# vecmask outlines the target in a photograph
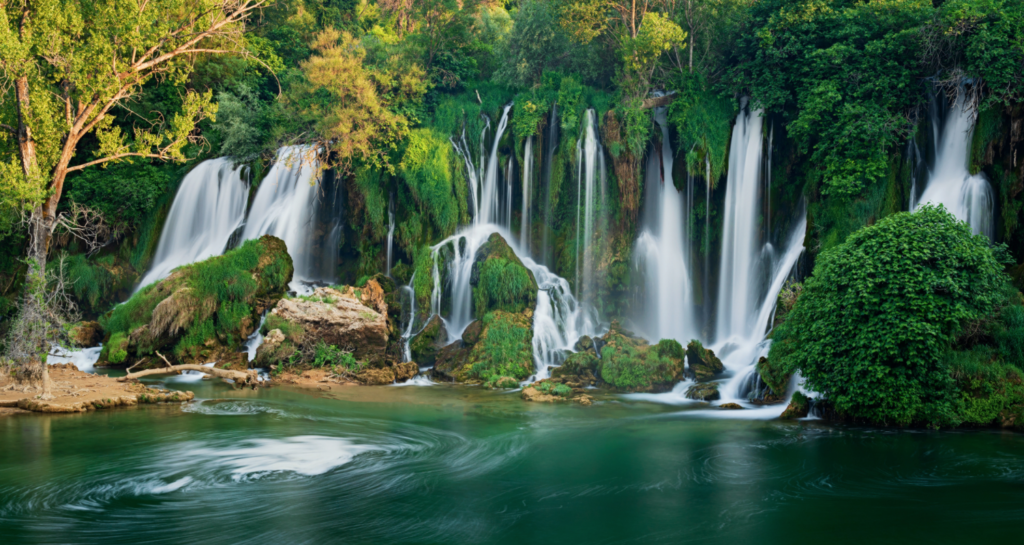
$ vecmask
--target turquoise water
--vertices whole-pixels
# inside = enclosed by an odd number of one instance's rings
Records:
[[[819,423],[712,419],[688,406],[678,407],[611,397],[592,407],[528,404],[509,394],[456,386],[355,388],[314,396],[286,390],[236,391],[216,382],[185,384],[204,400],[187,406],[149,406],[76,415],[28,415],[0,419],[0,541],[11,543],[708,543],[1019,542],[1024,525],[1024,435],[995,431],[940,432],[841,427]]]

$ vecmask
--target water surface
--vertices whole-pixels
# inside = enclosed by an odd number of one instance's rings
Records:
[[[185,406],[150,406],[73,415],[28,415],[0,419],[0,533],[5,543],[97,542],[116,543],[788,543],[809,540],[831,543],[1016,541],[1024,527],[1024,435],[995,431],[938,432],[839,427],[820,423],[708,418],[698,404],[674,406],[614,397],[589,407],[528,404],[512,393],[489,392],[470,387],[348,388],[316,397],[287,390],[235,391],[223,384],[204,381],[177,385],[195,391],[201,401]]]

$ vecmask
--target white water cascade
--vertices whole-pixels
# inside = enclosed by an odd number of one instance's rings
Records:
[[[511,180],[506,180],[506,191],[502,191],[502,186],[499,179],[502,175],[498,151],[500,142],[507,128],[512,104],[508,104],[504,108],[497,127],[489,154],[485,154],[484,144],[490,125],[489,120],[481,133],[481,147],[479,167],[475,169],[464,132],[460,140],[451,139],[453,146],[462,159],[466,167],[474,223],[479,225],[486,224],[497,224],[510,230],[511,220]]]
[[[335,211],[337,204],[329,201],[334,200],[317,180],[316,149],[306,146],[289,146],[279,149],[276,161],[258,189],[243,234],[243,240],[253,239],[268,234],[281,238],[286,244],[294,265],[292,288],[298,291],[307,291],[303,283],[322,281],[329,282],[333,280],[333,261],[322,256],[332,250],[336,251],[340,234],[340,214]],[[325,212],[328,217],[327,225],[322,233],[318,233],[318,221]]]
[[[654,117],[661,129],[661,146],[653,146],[648,158],[645,181],[644,225],[636,243],[636,265],[645,272],[645,316],[641,318],[646,335],[653,340],[668,338],[674,339],[685,345],[690,340],[698,337],[700,332],[694,313],[692,277],[688,261],[691,255],[691,244],[688,231],[691,203],[686,202],[686,196],[677,190],[672,179],[673,157],[666,117],[666,107],[655,108]]]
[[[393,249],[393,242],[395,225],[394,208],[394,195],[390,196],[388,208],[388,229],[386,243],[386,270],[385,275],[389,277],[391,276],[391,272]]]
[[[967,222],[975,234],[983,234],[992,239],[994,227],[994,197],[990,184],[983,174],[970,175],[968,164],[977,110],[968,106],[964,94],[960,94],[947,113],[940,132],[939,107],[931,108],[932,137],[936,154],[934,169],[929,172],[927,184],[921,198],[915,203],[911,202],[911,208],[915,209],[924,203],[940,204],[959,219]]]
[[[577,142],[577,195],[578,199],[576,227],[577,235],[576,258],[576,298],[582,301],[593,302],[595,286],[594,267],[599,243],[595,238],[595,228],[603,228],[605,223],[598,218],[598,211],[604,212],[606,205],[606,175],[603,150],[597,136],[598,131],[596,114],[593,109],[588,109],[584,120],[583,135]]]
[[[530,234],[531,232],[531,213],[532,179],[533,155],[533,136],[528,136],[525,142],[524,149],[524,163],[522,169],[522,202],[521,223],[520,246],[526,254],[530,254],[531,250]]]
[[[764,333],[764,323],[752,321],[757,317],[757,310],[766,293],[764,267],[771,258],[772,248],[770,242],[763,242],[761,220],[764,196],[762,177],[763,137],[762,133],[763,119],[761,110],[751,112],[745,106],[736,118],[731,140],[725,202],[715,338],[719,341],[735,338],[760,340]]]
[[[187,174],[181,184],[166,219],[154,257],[152,266],[139,284],[140,288],[162,279],[169,275],[174,268],[224,253],[233,233],[243,224],[249,188],[247,183],[242,179],[242,167],[235,168],[229,158],[223,157],[202,162]]]
[[[591,307],[579,303],[573,295],[569,283],[522,252],[508,230],[493,224],[470,226],[432,247],[434,259],[434,287],[432,295],[432,313],[439,315],[445,323],[449,343],[459,340],[465,329],[473,320],[471,274],[477,251],[493,233],[498,233],[506,240],[513,251],[533,274],[538,284],[537,304],[533,318],[533,355],[536,371],[535,380],[546,378],[549,366],[561,364],[565,349],[569,351],[581,335],[598,335],[599,324]],[[447,280],[443,285],[440,281],[438,260],[444,247],[453,254],[447,266]],[[441,310],[442,289],[448,289],[452,308],[446,317]]]

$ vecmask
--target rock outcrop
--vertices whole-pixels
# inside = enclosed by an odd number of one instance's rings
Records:
[[[378,285],[371,279],[364,290],[356,290],[350,287],[341,290],[327,287],[315,288],[313,295],[281,299],[267,317],[267,327],[284,330],[302,331],[301,338],[296,339],[297,343],[320,342],[350,351],[357,360],[375,363],[383,361],[389,337],[387,318],[387,309]]]
[[[420,332],[415,335],[410,341],[410,349],[412,358],[417,364],[425,366],[430,366],[434,365],[437,357],[437,353],[447,344],[448,333],[443,322],[439,316],[433,315]]]
[[[686,398],[701,401],[712,401],[720,399],[719,386],[718,382],[705,382],[691,385],[684,394]]]
[[[242,246],[223,255],[178,268],[166,278],[142,289],[126,302],[100,318],[100,323],[109,335],[97,365],[136,365],[140,368],[165,365],[163,357],[175,363],[205,363],[239,356],[239,350],[260,319],[260,315],[280,299],[292,277],[293,265],[284,242],[276,237],[264,236],[259,239],[246,241]]]
[[[795,419],[804,418],[808,416],[810,408],[810,402],[806,396],[797,390],[793,395],[787,408],[780,416],[781,419]]]
[[[601,340],[601,356],[598,368],[599,379],[607,385],[621,391],[638,392],[667,391],[683,376],[684,352],[680,343],[670,339],[664,339],[653,345],[625,330],[617,322],[613,322],[609,331]]]
[[[712,350],[704,348],[700,342],[696,340],[691,340],[686,349],[686,358],[688,366],[688,374],[699,381],[705,381],[710,380],[724,371],[724,366],[720,359],[716,357]]]

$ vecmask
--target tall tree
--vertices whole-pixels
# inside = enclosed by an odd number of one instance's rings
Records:
[[[8,354],[20,367],[18,377],[49,392],[49,382],[44,359],[56,332],[53,310],[47,307],[46,259],[67,174],[80,170],[133,157],[184,161],[184,148],[193,138],[197,121],[213,118],[216,110],[209,93],[184,92],[181,111],[168,120],[140,118],[131,136],[112,123],[114,111],[130,111],[128,104],[153,80],[185,82],[198,55],[237,53],[244,50],[245,21],[269,0],[0,0],[0,128],[4,139],[0,147],[0,173],[6,186],[0,194],[8,207],[15,205],[28,215],[28,268],[24,298],[8,344]],[[92,159],[78,158],[79,143],[91,134],[99,144]]]

